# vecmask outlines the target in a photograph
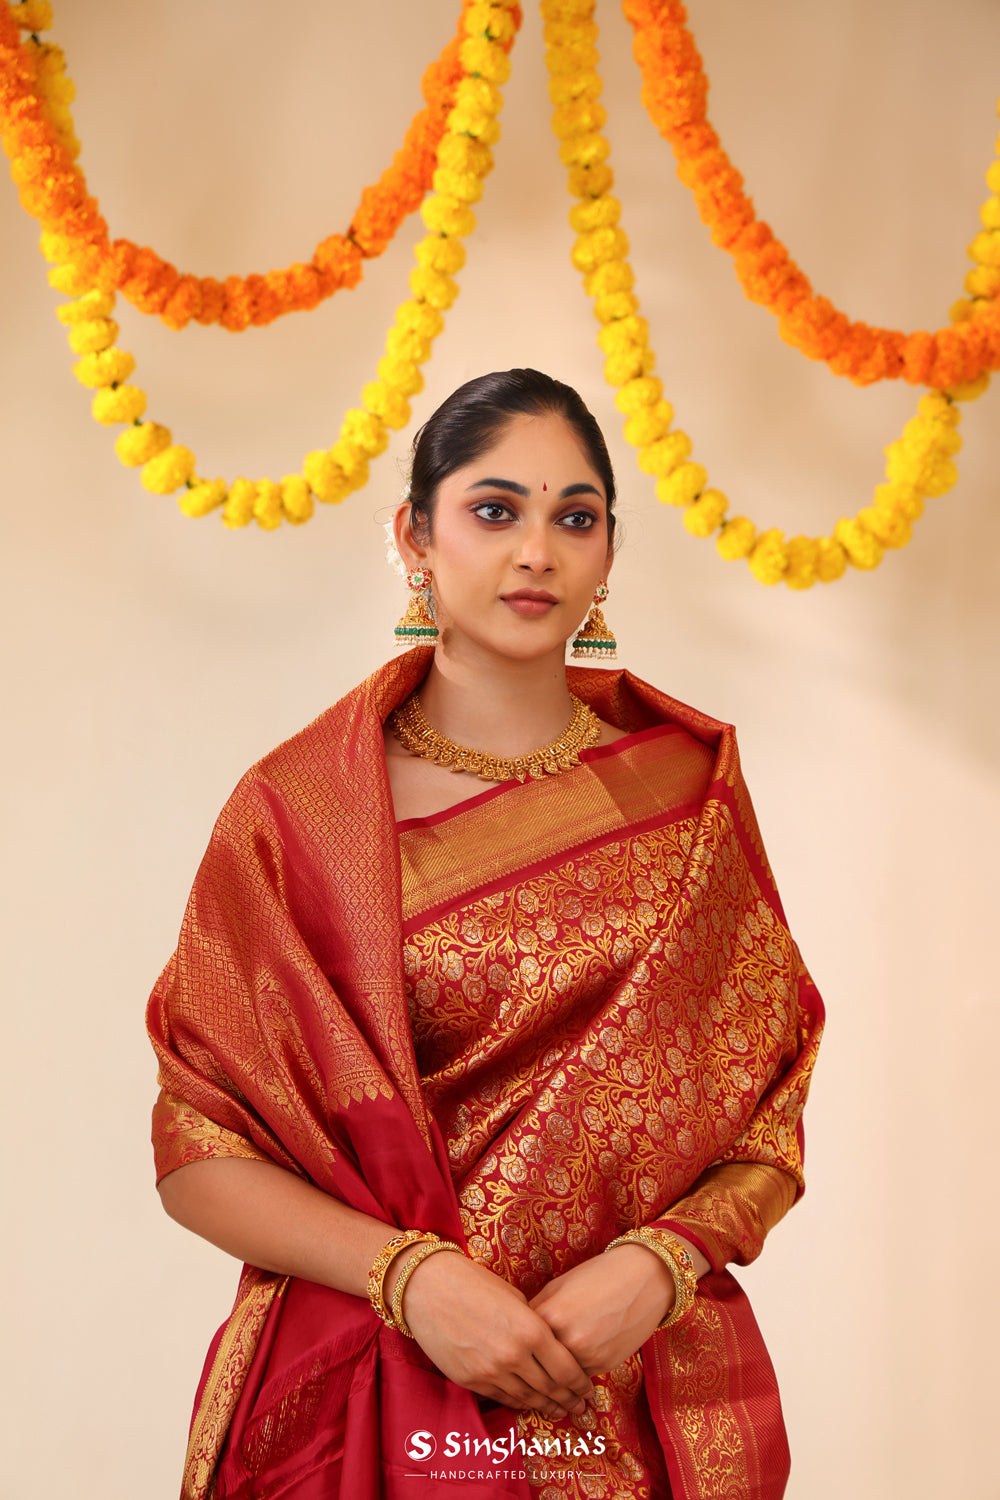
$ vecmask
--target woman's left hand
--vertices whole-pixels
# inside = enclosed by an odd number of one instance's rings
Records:
[[[601,1373],[622,1363],[647,1341],[675,1303],[673,1276],[656,1253],[639,1244],[626,1244],[587,1260],[549,1281],[529,1303],[589,1375]]]

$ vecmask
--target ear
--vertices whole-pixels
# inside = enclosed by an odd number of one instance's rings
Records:
[[[613,540],[609,545],[605,562],[604,575],[605,581],[608,578],[615,559],[615,554]]]
[[[394,516],[394,534],[397,548],[408,570],[426,564],[427,550],[413,536],[410,529],[410,523],[412,507],[408,501],[403,501],[397,506]]]

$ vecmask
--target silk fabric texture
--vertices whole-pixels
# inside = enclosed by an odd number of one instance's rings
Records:
[[[565,1033],[533,1098],[519,1098],[492,1147],[496,1183],[505,1179],[495,1147],[516,1148],[527,1105],[554,1114],[597,1164],[626,1130],[636,1165],[630,1176],[593,1174],[570,1201],[556,1193],[535,1220],[535,1243],[557,1275],[636,1223],[669,1223],[701,1245],[714,1268],[701,1282],[695,1312],[673,1329],[654,1334],[641,1351],[645,1391],[674,1497],[771,1500],[783,1493],[789,1463],[774,1375],[747,1301],[723,1262],[751,1259],[767,1226],[787,1205],[760,1207],[780,1178],[801,1192],[801,1117],[823,1009],[787,930],[741,775],[733,732],[621,671],[568,668],[570,689],[633,739],[584,754],[583,766],[546,782],[488,792],[466,808],[471,816],[527,794],[534,865],[497,872],[494,890],[520,873],[535,878],[639,836],[673,866],[663,890],[634,900],[650,910],[646,971],[632,975],[615,1066],[656,1090],[663,1135],[630,1121],[585,1083],[607,1077],[608,1061],[586,1025]],[[433,650],[421,647],[384,667],[247,773],[220,815],[191,893],[177,948],[151,995],[147,1025],[161,1065],[153,1131],[157,1176],[211,1156],[272,1161],[393,1228],[422,1227],[457,1241],[532,1296],[541,1264],[505,1241],[505,1209],[482,1216],[459,1198],[452,1157],[414,1048],[412,937],[461,900],[461,870],[414,870],[420,846],[395,826],[382,737],[383,720],[426,676]],[[184,1500],[351,1495],[351,1499],[542,1494],[521,1458],[482,1481],[483,1459],[419,1464],[405,1452],[410,1432],[457,1433],[490,1454],[515,1415],[446,1380],[414,1342],[383,1326],[363,1298],[245,1266],[232,1314],[212,1342],[196,1398],[182,1488]],[[560,1213],[579,1232],[547,1245],[544,1212]],[[664,773],[662,751],[684,738],[688,765]],[[436,906],[414,894],[430,878],[442,881]],[[688,823],[686,853],[668,834]],[[734,1189],[724,1175],[734,1169],[752,1174]],[[404,874],[411,921],[404,943]]]

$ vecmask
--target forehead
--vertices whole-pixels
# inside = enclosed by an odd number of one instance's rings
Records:
[[[452,474],[451,478],[459,484],[486,473],[493,477],[551,484],[560,477],[567,483],[575,479],[585,479],[596,483],[603,495],[604,485],[588,454],[586,447],[572,425],[558,412],[538,415],[517,414],[510,417],[479,456]]]

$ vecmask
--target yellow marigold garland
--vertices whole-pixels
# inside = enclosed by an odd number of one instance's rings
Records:
[[[416,265],[408,278],[412,297],[399,306],[375,379],[364,386],[361,407],[347,411],[334,446],[306,454],[302,474],[287,475],[281,480],[204,480],[196,475],[194,453],[174,441],[168,427],[144,420],[146,394],[127,383],[136,366],[132,355],[116,346],[115,293],[94,284],[77,265],[61,265],[54,274],[59,288],[74,299],[57,309],[73,351],[81,356],[73,371],[82,384],[95,390],[92,411],[96,420],[107,425],[131,423],[116,441],[116,453],[123,464],[140,468],[143,486],[157,495],[180,491],[179,506],[187,516],[199,517],[221,507],[223,524],[235,528],[253,521],[265,529],[304,522],[313,513],[313,497],[327,503],[338,502],[367,482],[369,462],[388,446],[388,429],[404,427],[410,418],[409,397],[423,388],[420,366],[430,357],[432,342],[443,329],[443,314],[459,295],[454,276],[464,263],[466,253],[460,242],[476,225],[470,205],[480,199],[483,180],[493,166],[491,147],[499,138],[500,88],[511,72],[507,51],[521,19],[516,0],[474,0],[464,11],[465,38],[459,52],[462,74],[439,148],[432,192],[420,210],[429,234],[415,247]]]
[[[746,558],[754,576],[767,585],[783,581],[796,590],[841,577],[848,563],[859,569],[875,568],[887,548],[904,546],[928,496],[944,495],[958,479],[953,457],[960,446],[958,401],[977,397],[989,384],[988,374],[967,385],[924,395],[901,437],[887,448],[886,483],[876,488],[873,505],[837,522],[832,536],[789,538],[775,527],[759,533],[748,517],[728,517],[729,500],[710,486],[705,468],[690,459],[693,444],[685,434],[672,428],[674,412],[656,375],[647,322],[640,315],[625,233],[619,226],[621,205],[611,192],[610,146],[600,132],[607,116],[598,101],[601,91],[593,0],[542,0],[553,124],[572,195],[581,200],[569,213],[577,238],[571,255],[602,326],[597,339],[605,357],[604,376],[616,390],[615,403],[625,416],[624,436],[637,449],[640,469],[656,479],[656,493],[661,502],[682,507],[685,527],[696,536],[707,537],[720,530],[716,548],[724,559]],[[1000,279],[986,273],[982,236],[977,236],[968,253],[982,268],[977,306],[992,307]],[[993,194],[983,211],[983,223],[1000,220],[1000,163],[994,162],[986,178]],[[962,301],[951,310],[956,323],[976,314],[973,306]]]

